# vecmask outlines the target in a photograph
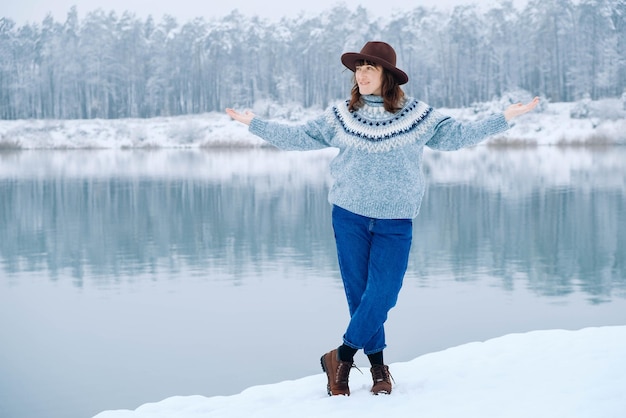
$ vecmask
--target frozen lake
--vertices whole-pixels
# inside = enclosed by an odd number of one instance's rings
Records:
[[[329,185],[328,165],[333,152],[290,153],[265,149],[225,150],[0,151],[0,416],[84,418],[104,410],[130,408],[175,395],[228,395],[252,386],[320,373],[319,355],[339,344],[348,317],[336,261],[326,193]],[[411,260],[398,305],[389,315],[386,359],[390,362],[406,361],[432,351],[515,332],[544,329],[626,324],[626,147],[559,148],[546,146],[523,148],[482,146],[453,153],[426,152],[425,159],[429,187],[415,227]]]

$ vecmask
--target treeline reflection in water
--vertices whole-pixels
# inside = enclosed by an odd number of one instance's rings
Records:
[[[15,280],[21,272],[38,272],[54,280],[68,273],[79,288],[88,279],[105,286],[148,274],[155,279],[183,272],[208,278],[228,277],[238,284],[245,284],[245,277],[276,264],[327,272],[339,281],[327,199],[331,152],[289,153],[260,149],[208,151],[182,150],[143,151],[30,151],[0,155],[0,274]],[[425,153],[425,164],[429,187],[416,223],[409,273],[424,285],[441,275],[452,275],[455,280],[473,280],[485,274],[498,277],[505,289],[521,282],[536,293],[549,296],[581,291],[594,303],[626,295],[626,152],[621,148],[597,149],[560,149],[556,148],[506,149],[481,147],[456,153]]]

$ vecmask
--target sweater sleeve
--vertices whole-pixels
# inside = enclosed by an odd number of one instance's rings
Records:
[[[335,130],[326,122],[326,116],[321,116],[303,125],[292,125],[270,121],[263,120],[256,117],[252,120],[249,127],[249,131],[279,148],[285,150],[314,150],[329,147]]]
[[[509,127],[503,113],[497,113],[479,121],[467,122],[460,122],[450,117],[441,115],[441,120],[436,124],[432,138],[425,145],[434,149],[447,151],[454,150],[475,145],[492,135],[506,131]]]

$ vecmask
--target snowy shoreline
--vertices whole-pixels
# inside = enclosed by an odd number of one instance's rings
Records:
[[[0,121],[0,150],[67,149],[124,149],[250,147],[266,146],[265,142],[248,132],[247,127],[231,120],[222,112],[211,112],[206,114],[150,118],[152,119],[30,120]],[[558,103],[545,103],[542,110],[515,119],[510,130],[489,140],[489,145],[553,145],[566,146],[626,144],[626,111],[619,99],[606,99],[594,102]],[[294,114],[286,108],[269,104],[259,104],[252,110],[260,116],[295,123],[306,121],[320,114],[320,109],[297,110],[303,116],[296,120],[290,116]],[[504,108],[505,103],[496,101],[461,109],[439,109],[443,114],[448,114],[461,120],[475,120]]]
[[[296,380],[249,388],[239,394],[230,396],[174,396],[155,403],[147,403],[134,410],[103,411],[93,418],[159,418],[166,417],[189,418],[212,417],[334,417],[357,416],[365,418],[383,416],[456,418],[460,416],[472,418],[529,417],[544,418],[618,418],[626,408],[626,361],[623,354],[626,349],[626,326],[606,326],[575,331],[549,330],[507,335],[483,342],[475,342],[421,356],[409,362],[392,364],[390,368],[396,382],[394,392],[388,396],[370,396],[371,379],[367,365],[359,365],[364,374],[353,370],[350,377],[352,392],[350,397],[327,397],[325,391],[325,377],[322,373]]]

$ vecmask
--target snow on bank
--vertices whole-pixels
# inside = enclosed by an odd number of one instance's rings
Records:
[[[0,121],[0,149],[119,149],[184,148],[219,146],[254,146],[261,145],[262,141],[248,133],[244,125],[238,126],[225,115],[214,113],[200,115],[192,115],[173,117],[160,117],[148,119],[117,119],[107,120],[101,119],[79,120],[32,120]]]
[[[205,114],[145,119],[89,120],[32,120],[0,121],[0,149],[126,149],[171,148],[251,147],[263,146],[264,142],[247,131],[247,127],[231,120],[224,113],[213,112]],[[504,144],[580,144],[609,143],[626,144],[626,113],[619,99],[606,99],[597,102],[559,103],[544,103],[541,110],[515,119],[512,128],[504,134],[492,139],[491,143]],[[259,104],[253,110],[261,116],[293,122],[301,122],[319,114],[321,110],[297,108],[297,113],[287,106],[265,105]],[[495,111],[503,110],[506,104],[498,101],[461,109],[439,109],[443,112],[463,120],[474,120]],[[298,120],[293,115],[302,112],[302,117]]]
[[[312,417],[372,417],[487,418],[561,418],[623,418],[626,409],[626,326],[585,328],[578,331],[551,330],[508,335],[483,342],[476,342],[421,356],[409,362],[391,364],[390,369],[397,385],[390,396],[373,396],[368,393],[371,382],[367,365],[360,365],[363,375],[353,369],[350,377],[351,397],[327,397],[325,391],[326,379],[322,373],[297,380],[252,387],[234,396],[175,396],[156,403],[145,404],[134,411],[122,410],[101,412],[96,418],[192,418],[225,417],[232,418],[269,417],[273,418]],[[234,365],[233,373],[246,374]]]

